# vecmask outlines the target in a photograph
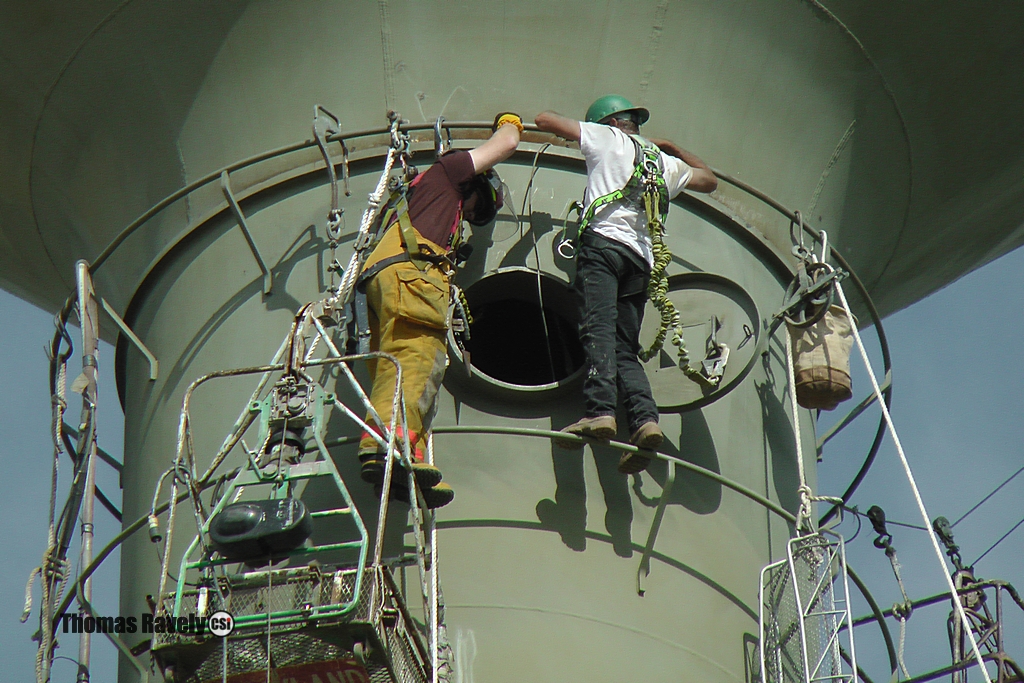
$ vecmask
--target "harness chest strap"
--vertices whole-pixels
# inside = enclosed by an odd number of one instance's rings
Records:
[[[665,273],[672,256],[663,239],[664,224],[668,214],[669,200],[659,149],[639,136],[630,135],[635,147],[634,170],[624,187],[593,200],[580,220],[578,240],[592,220],[597,211],[611,203],[618,201],[627,202],[638,209],[642,206],[648,223],[648,231],[651,239],[654,262],[647,291],[648,297],[660,314],[660,324],[655,339],[649,348],[639,350],[638,357],[645,363],[662,349],[670,330],[672,343],[679,349],[678,365],[690,378],[699,373],[690,367],[681,328],[679,311],[668,296],[668,280]]]
[[[634,170],[624,187],[594,199],[587,208],[579,224],[579,235],[584,231],[598,211],[609,204],[618,201],[628,202],[639,207],[642,198],[646,206],[646,212],[649,218],[656,212],[651,209],[653,195],[657,195],[656,210],[659,219],[663,224],[668,212],[668,192],[661,165],[660,152],[657,147],[637,136],[629,136],[635,145]]]
[[[407,257],[419,270],[425,271],[429,264],[422,251],[410,219],[408,206],[406,198],[402,196],[399,201],[396,208],[398,216],[397,224],[401,235],[401,239],[402,243],[405,248]]]

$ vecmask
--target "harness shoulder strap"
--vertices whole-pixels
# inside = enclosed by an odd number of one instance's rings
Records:
[[[402,243],[405,248],[408,259],[422,271],[426,269],[428,262],[423,257],[418,240],[410,219],[407,201],[403,195],[400,199],[396,209],[398,217],[398,226],[401,236]]]
[[[428,264],[437,261],[428,256],[418,241],[415,231],[411,222],[408,201],[409,196],[419,181],[425,174],[421,173],[412,180],[403,193],[400,188],[393,196],[393,209],[389,210],[384,225],[388,226],[397,221],[402,243],[405,248],[409,258],[420,270],[425,270]],[[462,218],[462,201],[460,198],[458,210],[448,235],[449,247],[457,247],[461,236],[458,229]]]
[[[597,198],[590,203],[579,222],[579,235],[583,232],[598,211],[609,204],[618,201],[627,201],[638,206],[646,191],[656,189],[658,196],[658,210],[662,217],[667,216],[668,204],[667,187],[664,180],[664,173],[659,150],[656,146],[636,135],[629,135],[635,149],[633,171],[624,187]]]

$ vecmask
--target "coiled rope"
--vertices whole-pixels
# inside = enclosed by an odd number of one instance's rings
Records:
[[[654,263],[651,272],[647,290],[648,297],[660,315],[659,328],[652,344],[646,349],[641,348],[637,355],[644,363],[653,358],[662,348],[671,330],[671,344],[677,347],[679,367],[688,375],[700,373],[689,366],[689,359],[683,337],[679,311],[668,296],[669,284],[666,272],[673,255],[664,241],[665,228],[662,217],[658,211],[658,198],[656,192],[646,190],[643,196]]]

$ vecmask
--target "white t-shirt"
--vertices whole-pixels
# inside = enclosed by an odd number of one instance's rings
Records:
[[[635,169],[636,148],[632,139],[619,129],[598,123],[580,122],[581,137],[580,148],[585,157],[588,172],[584,203],[587,208],[597,198],[623,188]],[[646,215],[641,211],[625,206],[620,202],[613,202],[597,211],[588,228],[601,236],[626,245],[646,261],[649,268],[653,266],[652,244],[648,232]],[[670,199],[678,196],[692,176],[692,168],[682,160],[661,152],[660,156],[665,180]]]

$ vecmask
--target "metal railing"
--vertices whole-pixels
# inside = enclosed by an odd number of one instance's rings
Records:
[[[308,139],[245,158],[203,176],[172,193],[146,211],[128,225],[94,258],[88,272],[95,275],[127,241],[166,209],[199,190],[219,182],[226,200],[213,213],[233,212],[242,230],[248,232],[238,197],[231,184],[231,173],[318,147],[317,139]],[[323,151],[327,144],[338,143],[342,155],[332,165],[342,165],[342,178],[348,179],[351,153],[365,153],[364,160],[377,158],[376,150],[387,147],[390,127],[325,135]],[[440,121],[436,124],[402,123],[398,128],[405,133],[430,132],[428,136],[411,136],[412,144],[440,144],[443,130],[450,140],[484,139],[490,135],[491,122],[474,121],[452,122]],[[795,521],[793,515],[767,498],[719,474],[659,452],[658,457],[736,491],[791,523]],[[849,274],[875,327],[881,349],[886,376],[891,378],[891,359],[880,317],[867,289],[837,249],[829,244],[829,256]],[[130,524],[83,568],[78,580],[64,597],[54,617],[54,629],[77,593],[78,587],[116,547],[147,523],[145,515]],[[567,146],[552,135],[541,132],[534,124],[527,124],[522,141],[547,146],[536,154],[546,162],[582,164],[578,157],[557,148]],[[769,206],[790,221],[798,221],[799,214],[751,186],[725,173],[714,171],[717,177]],[[478,433],[507,434],[566,439],[566,435],[543,430],[473,427],[439,427],[434,430],[437,434],[473,431]],[[862,466],[841,497],[844,502],[849,500],[873,464],[885,432],[884,420],[880,420],[879,427]],[[151,379],[155,379],[156,360],[130,329],[132,305],[124,323],[104,300],[104,307],[119,325],[121,334],[138,346],[151,362]],[[266,190],[293,176],[288,175],[301,166],[308,166],[311,173],[322,167],[315,161],[307,160],[242,191],[252,194]],[[819,441],[819,448],[872,404],[873,397],[867,397]],[[864,585],[851,570],[851,577],[873,607],[893,661],[892,641],[880,612]],[[185,238],[209,225],[208,219],[193,224],[166,245],[161,254],[166,254]],[[265,281],[264,290],[272,288],[272,278],[250,238],[249,244],[261,266]],[[73,296],[58,315],[59,326],[66,322],[73,307]],[[727,210],[714,208],[741,228],[751,229]],[[800,220],[802,230],[817,241],[821,236],[819,231]],[[891,400],[891,382],[887,382],[883,393],[887,406]],[[831,518],[839,509],[835,506],[821,518],[821,524]],[[627,451],[636,447],[612,442],[612,447]],[[212,484],[207,475],[199,482],[201,490]],[[144,272],[151,272],[159,257]],[[155,509],[168,509],[167,502]]]

